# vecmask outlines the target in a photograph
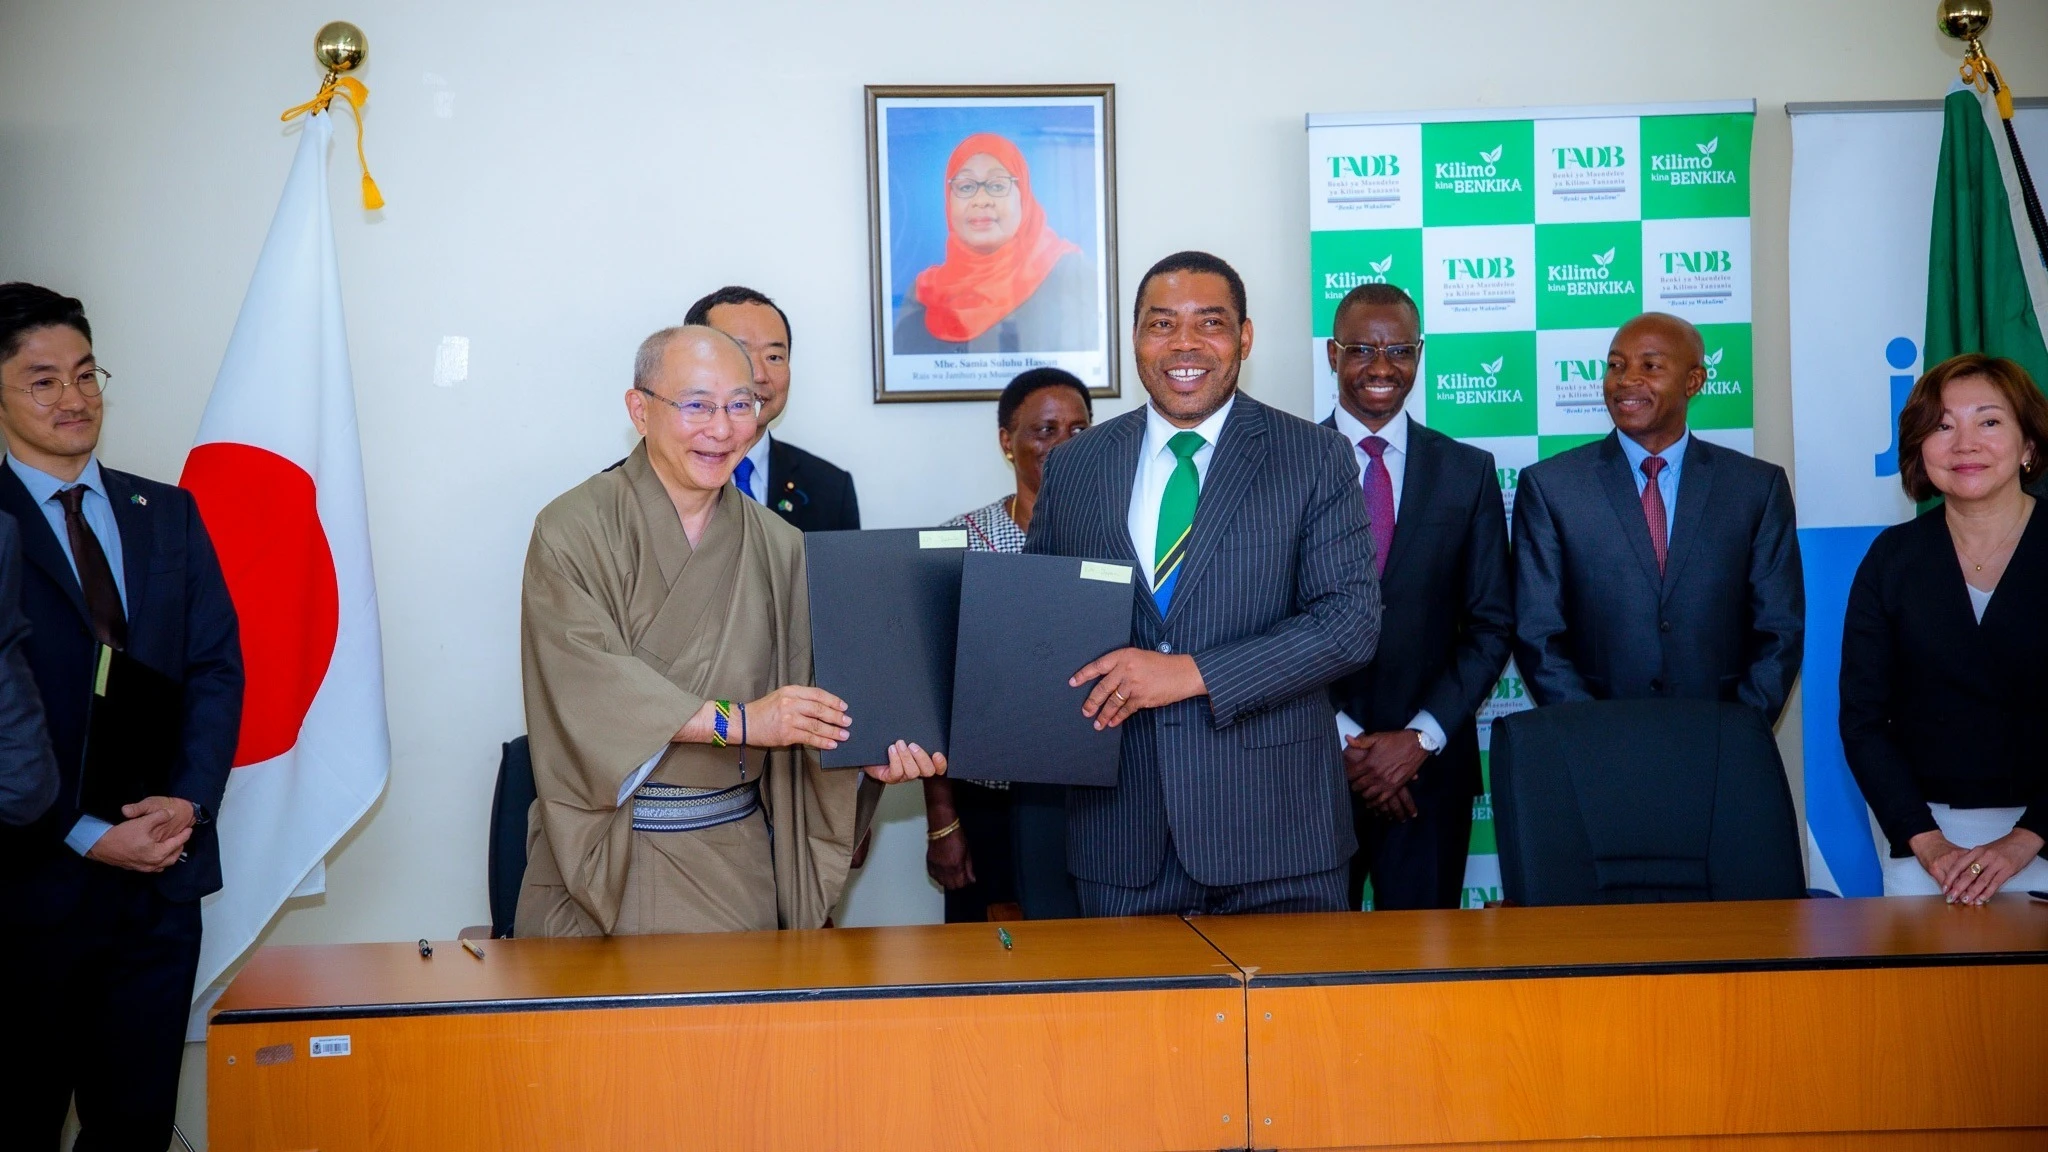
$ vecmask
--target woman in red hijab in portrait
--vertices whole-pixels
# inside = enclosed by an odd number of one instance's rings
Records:
[[[1053,232],[1032,190],[1028,165],[1015,143],[995,133],[977,133],[962,140],[949,157],[943,193],[948,229],[945,260],[920,272],[897,313],[894,353],[1093,351],[1099,342],[1095,270],[1079,246]]]

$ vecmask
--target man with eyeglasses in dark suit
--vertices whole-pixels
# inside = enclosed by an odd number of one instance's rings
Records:
[[[1372,664],[1332,686],[1332,701],[1365,730],[1346,740],[1345,764],[1359,849],[1351,864],[1349,900],[1359,907],[1369,881],[1375,909],[1456,908],[1461,901],[1474,798],[1484,790],[1476,717],[1509,657],[1513,627],[1513,582],[1502,491],[1493,457],[1413,421],[1404,410],[1419,368],[1423,344],[1418,308],[1403,289],[1370,283],[1353,289],[1338,306],[1326,352],[1338,382],[1338,404],[1326,423],[1354,445],[1384,605],[1378,649]]]
[[[216,824],[239,734],[244,680],[237,619],[219,563],[192,496],[181,489],[102,466],[96,455],[107,374],[96,362],[82,303],[34,284],[0,284],[0,424],[9,457],[0,471],[0,506],[20,527],[25,564],[19,603],[32,628],[24,650],[41,696],[62,783],[58,799],[40,819],[23,828],[0,828],[0,905],[9,917],[7,946],[0,950],[0,985],[14,991],[9,1022],[27,1059],[0,1081],[0,1147],[54,1149],[75,1096],[81,1149],[163,1149],[169,1144],[202,930],[200,899],[222,887]],[[85,811],[81,793],[98,667],[144,666],[175,686],[176,723],[129,737],[169,764],[162,791],[112,810]]]

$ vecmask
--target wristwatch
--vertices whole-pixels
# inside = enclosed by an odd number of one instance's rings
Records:
[[[1419,744],[1425,752],[1433,755],[1441,751],[1444,746],[1442,742],[1433,738],[1431,734],[1419,728],[1410,727],[1409,730],[1417,734]]]

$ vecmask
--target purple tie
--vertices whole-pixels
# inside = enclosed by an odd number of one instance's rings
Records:
[[[1667,509],[1658,482],[1659,475],[1669,462],[1658,456],[1648,456],[1639,467],[1647,479],[1640,497],[1656,562],[1661,576],[1666,567],[1668,555]]]
[[[1389,444],[1379,435],[1370,435],[1360,440],[1359,445],[1368,455],[1369,461],[1363,475],[1362,490],[1375,552],[1376,574],[1383,576],[1394,533],[1396,516],[1391,476],[1382,456]]]

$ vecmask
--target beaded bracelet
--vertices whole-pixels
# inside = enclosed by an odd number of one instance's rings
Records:
[[[730,721],[734,706],[732,702],[724,700],[713,700],[714,707],[712,743],[717,747],[725,747],[729,745]]]

